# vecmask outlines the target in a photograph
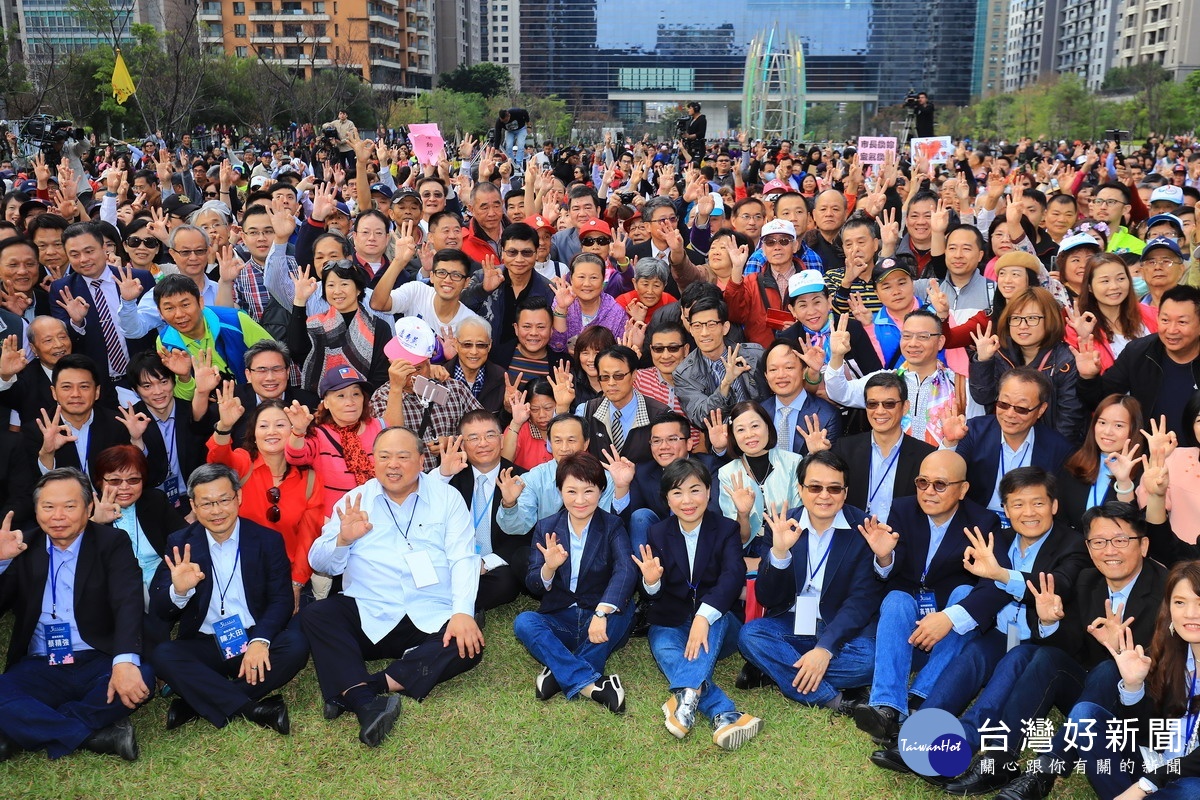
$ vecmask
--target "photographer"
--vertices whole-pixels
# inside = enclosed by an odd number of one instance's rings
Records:
[[[349,176],[354,174],[356,159],[353,147],[349,140],[358,138],[358,132],[354,123],[349,120],[346,110],[340,110],[335,120],[322,124],[322,130],[332,154],[336,153],[336,161],[344,166]]]
[[[685,148],[695,161],[702,158],[706,148],[705,142],[707,121],[705,116],[701,113],[701,103],[694,101],[687,104],[689,117],[678,120]]]
[[[935,106],[928,98],[925,92],[919,92],[916,96],[914,101],[911,95],[906,100],[906,106],[911,109],[914,117],[916,134],[917,137],[934,137],[934,122]],[[910,99],[914,104],[909,104]]]

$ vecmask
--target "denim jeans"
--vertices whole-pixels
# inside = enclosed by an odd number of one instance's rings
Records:
[[[994,628],[983,634],[973,630],[964,637],[965,643],[960,653],[940,673],[940,678],[930,693],[926,697],[922,708],[937,708],[959,717],[988,681],[998,663],[1005,654],[1007,635]]]
[[[592,609],[573,607],[552,613],[524,611],[514,621],[514,634],[538,662],[548,667],[568,698],[573,698],[585,687],[597,680],[604,674],[604,666],[609,655],[624,644],[630,632],[633,614],[629,609],[607,616],[607,631],[608,641],[596,644],[589,641],[588,632],[594,613]]]
[[[911,594],[899,591],[891,591],[884,597],[877,628],[874,677],[870,701],[870,706],[891,708],[898,711],[902,720],[908,716],[909,675],[916,665],[920,670],[911,687],[912,694],[925,698],[932,692],[942,672],[961,651],[966,638],[952,630],[927,654],[914,648],[908,641],[919,620],[917,599]],[[953,605],[968,595],[973,587],[966,585],[956,588],[950,595],[948,605]]]
[[[525,158],[525,147],[528,131],[527,126],[523,126],[516,131],[505,131],[504,152],[506,157],[514,160],[514,173],[523,166]]]
[[[690,661],[686,659],[684,653],[690,632],[692,622],[674,627],[651,625],[648,634],[648,641],[651,652],[673,691],[688,688],[701,690],[697,711],[710,719],[717,714],[736,710],[733,702],[712,680],[712,674],[717,662],[735,651],[740,622],[731,612],[727,612],[708,631],[708,649],[701,647],[696,658]]]
[[[798,670],[794,665],[799,658],[817,646],[819,637],[825,630],[825,622],[818,622],[817,636],[795,636],[791,614],[778,617],[765,617],[745,623],[738,638],[739,648],[746,659],[770,676],[785,697],[804,704],[816,706],[828,703],[843,689],[865,686],[870,683],[874,664],[875,640],[867,637],[858,637],[843,644],[831,659],[823,679],[813,692],[801,693],[791,684]]]
[[[646,508],[634,509],[630,516],[629,531],[632,550],[632,554],[640,556],[640,546],[648,544],[648,532],[651,527],[661,521],[655,512]]]

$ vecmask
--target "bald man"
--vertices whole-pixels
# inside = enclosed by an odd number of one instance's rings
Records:
[[[820,256],[826,271],[845,266],[844,257],[839,240],[842,226],[847,217],[847,201],[842,193],[834,189],[827,189],[816,196],[811,216],[815,234],[810,232],[805,238],[806,243]]]
[[[860,529],[875,555],[874,571],[887,587],[877,626],[874,680],[869,702],[854,710],[856,725],[887,749],[893,746],[904,718],[929,695],[944,669],[961,652],[966,634],[993,625],[998,611],[1007,603],[1007,594],[992,581],[978,579],[963,568],[964,550],[970,545],[965,530],[979,530],[985,537],[1000,531],[999,516],[968,499],[967,462],[954,451],[938,450],[923,459],[916,482],[917,496],[896,499],[886,525],[869,518]],[[1010,568],[1007,552],[995,553],[1002,567]],[[909,689],[909,674],[915,666],[920,671]]]

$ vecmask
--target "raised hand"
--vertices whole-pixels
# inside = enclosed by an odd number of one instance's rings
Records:
[[[0,378],[10,380],[28,365],[24,350],[19,346],[17,335],[10,335],[4,339],[3,343],[0,347]]]
[[[237,256],[231,244],[217,250],[216,254],[219,273],[219,282],[232,283],[246,267],[246,263]]]
[[[182,555],[177,546],[173,548],[174,559],[169,555],[164,555],[164,561],[169,569],[175,594],[179,596],[185,595],[199,584],[205,577],[199,565],[191,560],[190,544],[185,544]]]
[[[736,510],[740,516],[748,516],[754,508],[757,495],[753,488],[746,484],[742,472],[735,472],[731,479],[729,495],[734,504]]]
[[[1105,616],[1096,618],[1087,628],[1088,632],[1103,646],[1113,651],[1120,647],[1122,631],[1127,630],[1134,620],[1133,616],[1123,621],[1124,604],[1114,609],[1110,598],[1105,603]]]
[[[512,404],[516,401],[521,384],[523,383],[524,377],[522,372],[518,372],[515,379],[510,379],[506,371],[504,375],[504,407],[511,409]]]
[[[1133,443],[1131,439],[1126,439],[1120,451],[1107,454],[1103,456],[1110,473],[1118,484],[1127,485],[1132,482],[1132,473],[1139,460],[1136,456],[1137,452],[1140,448],[1140,444]]]
[[[524,481],[518,476],[513,474],[513,468],[508,468],[501,471],[497,477],[497,488],[501,491],[502,505],[511,508],[516,504],[525,487]]]
[[[309,426],[311,425],[315,418],[306,405],[302,405],[299,401],[293,399],[292,403],[284,408],[285,413],[289,421],[292,433],[296,438],[303,439],[307,434]]]
[[[704,421],[710,447],[714,451],[723,452],[727,451],[729,438],[728,427],[723,420],[723,412],[719,409],[713,409]]]
[[[943,320],[948,319],[950,312],[950,306],[948,296],[941,290],[936,278],[931,278],[927,287],[927,298],[929,302],[933,307],[938,317]]]
[[[1008,582],[1008,571],[999,564],[994,552],[995,544],[995,535],[989,532],[986,537],[976,526],[975,529],[963,528],[970,544],[964,551],[963,560],[963,566],[965,570],[978,577],[995,581]]]
[[[803,530],[797,519],[789,518],[785,505],[776,505],[764,511],[764,519],[772,534],[772,551],[776,558],[781,559],[786,557],[788,553],[795,545],[803,534]]]
[[[545,560],[545,567],[554,572],[566,562],[568,558],[568,554],[566,550],[559,542],[556,534],[552,532],[546,535],[545,545],[535,543],[535,545],[542,554]]]
[[[192,372],[192,358],[187,350],[176,348],[166,348],[159,346],[158,354],[164,365],[169,370],[180,378],[186,379]]]
[[[830,334],[830,347],[831,359],[843,360],[851,351],[851,337],[848,329],[849,315],[843,313],[837,320]],[[852,298],[857,298],[857,295],[851,295]]]
[[[934,234],[944,236],[949,226],[950,220],[950,210],[943,200],[939,198],[936,209],[932,215],[931,220],[931,229]]]
[[[416,372],[416,367],[411,363],[401,359],[396,359],[391,365],[388,370],[390,391],[395,391],[401,393],[407,393],[411,391],[411,378]]]
[[[943,422],[943,443],[952,447],[964,438],[968,432],[968,423],[965,415],[957,415],[952,417],[946,418]]]
[[[742,278],[745,267],[750,255],[750,248],[745,245],[737,245],[734,239],[731,235],[724,240],[725,246],[729,256],[731,264],[731,278],[734,283],[740,283]]]
[[[751,367],[748,361],[740,355],[740,344],[736,344],[731,347],[727,347],[727,351],[723,359],[725,366],[725,377],[724,382],[727,388],[740,376],[751,370]]]
[[[319,281],[313,273],[313,270],[304,265],[300,270],[294,283],[293,305],[297,307],[305,307],[308,301],[315,293],[319,285]]]
[[[23,316],[26,311],[34,302],[32,297],[22,292],[14,291],[10,291],[6,282],[0,281],[0,307],[5,309],[18,316]]]
[[[14,515],[14,511],[9,511],[6,515],[0,528],[0,560],[11,560],[26,550],[27,546],[24,541],[22,531],[11,528]]]
[[[531,406],[527,399],[527,392],[519,391],[511,405],[511,421],[510,426],[518,429],[528,421],[531,415]]]
[[[337,512],[340,525],[340,529],[337,541],[338,546],[346,546],[360,539],[372,530],[373,526],[369,519],[367,514],[362,508],[362,497],[360,493],[347,503],[346,508]]]
[[[1035,606],[1039,621],[1043,625],[1051,625],[1063,619],[1065,614],[1062,598],[1055,593],[1055,581],[1053,573],[1040,572],[1039,577],[1039,586],[1035,586],[1031,580],[1027,580],[1027,586],[1035,601]]]
[[[604,469],[611,475],[615,488],[626,489],[631,485],[636,471],[636,465],[627,458],[619,456],[614,448],[610,448],[602,452]]]
[[[974,344],[976,351],[976,357],[978,361],[985,362],[991,359],[1000,348],[1000,341],[998,336],[992,333],[992,322],[989,320],[983,332],[979,334],[976,329],[969,332]]]
[[[1154,456],[1149,457],[1144,456],[1140,459],[1144,467],[1141,482],[1142,486],[1151,497],[1164,497],[1169,487],[1169,473],[1165,458]]]
[[[116,488],[105,484],[101,496],[97,497],[93,493],[93,511],[91,520],[101,524],[110,525],[121,517],[122,510],[116,499]]]
[[[1068,306],[1065,310],[1068,324],[1076,331],[1078,340],[1081,342],[1086,338],[1090,338],[1094,331],[1097,321],[1095,314],[1090,311],[1079,313],[1077,302],[1071,306]]]
[[[881,217],[880,233],[882,254],[893,255],[901,239],[900,226],[895,209],[885,209]]]
[[[892,561],[892,555],[900,537],[888,524],[879,522],[877,516],[871,516],[857,527],[881,565],[886,567]]]
[[[70,428],[62,422],[62,407],[56,407],[53,417],[50,417],[44,408],[40,410],[40,419],[34,419],[43,437],[43,443],[38,455],[51,457],[65,444],[77,441],[77,436],[70,432]]]
[[[1136,692],[1141,689],[1149,673],[1152,662],[1151,658],[1147,656],[1142,645],[1134,645],[1132,630],[1127,627],[1122,629],[1113,642],[1105,645],[1115,660],[1125,687],[1127,691]]]
[[[574,292],[569,282],[565,278],[557,277],[550,281],[550,287],[553,293],[553,307],[561,312],[565,312],[570,305],[575,301],[576,297]]]
[[[819,416],[814,413],[803,417],[804,426],[797,425],[796,429],[802,436],[806,443],[809,454],[831,449],[832,445],[829,439],[827,430],[821,426]]]
[[[83,298],[74,296],[68,287],[64,286],[60,291],[57,305],[65,311],[73,324],[77,327],[82,327],[86,319],[89,305]]]
[[[854,292],[849,295],[847,301],[850,315],[864,327],[868,327],[873,325],[874,315],[864,302],[858,292]]]
[[[497,264],[493,255],[489,254],[484,256],[482,263],[482,286],[485,291],[490,293],[498,288],[502,285],[504,278],[503,272]]]
[[[552,389],[557,411],[561,413],[569,408],[575,397],[574,378],[569,368],[565,366],[560,361],[553,369],[547,379]],[[523,376],[519,372],[518,380]]]
[[[140,443],[150,422],[150,418],[146,414],[134,411],[133,405],[129,404],[121,408],[116,418],[129,432],[131,442]]]
[[[467,456],[463,448],[463,435],[443,437],[441,444],[440,472],[443,476],[450,477],[460,472],[468,466]]]
[[[1178,444],[1175,432],[1167,429],[1167,422],[1164,414],[1157,419],[1152,418],[1149,420],[1151,430],[1149,434],[1144,430],[1140,431],[1148,443],[1148,454],[1152,457],[1160,457],[1164,460],[1175,450]]]
[[[803,335],[797,339],[800,350],[800,359],[806,368],[811,370],[819,376],[826,362],[824,347],[820,345],[814,336],[811,341],[805,343]]]
[[[643,544],[639,546],[640,560],[638,555],[631,555],[631,557],[640,570],[645,585],[652,586],[660,581],[664,571],[660,559],[654,555],[649,545]]]
[[[223,386],[217,388],[217,401],[219,416],[217,427],[229,431],[241,419],[245,410],[241,400],[236,395],[234,381],[224,381]]]

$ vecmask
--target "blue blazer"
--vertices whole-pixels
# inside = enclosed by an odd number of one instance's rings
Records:
[[[664,468],[651,458],[638,464],[636,468],[634,479],[630,487],[630,502],[622,514],[623,519],[628,520],[633,511],[642,508],[652,511],[662,521],[672,514],[661,496],[661,480]],[[693,454],[688,457],[698,460],[708,468],[714,479],[714,488],[710,491],[709,510],[721,513],[719,504],[720,488],[715,478],[718,466],[709,454]]]
[[[646,616],[650,624],[673,627],[689,624],[702,604],[707,604],[722,614],[731,610],[745,585],[746,569],[738,523],[716,511],[708,510],[701,522],[694,563],[689,567],[687,548],[675,517],[671,516],[651,527],[648,533],[649,546],[664,568],[658,593],[646,596],[651,600]],[[692,591],[689,581],[697,585]]]
[[[54,302],[51,309],[53,315],[67,324],[73,343],[74,352],[90,356],[101,368],[102,375],[108,376],[108,356],[96,306],[92,299],[90,280],[78,273],[72,271],[51,284],[50,295]],[[79,335],[71,325],[69,317],[64,309],[57,304],[60,291],[64,288],[68,289],[74,297],[84,297],[89,303],[84,327],[85,335]],[[132,272],[143,288],[143,293],[154,290],[155,280],[149,271],[134,268]],[[126,341],[131,355],[154,343],[157,332],[153,331],[144,338]],[[124,338],[117,315],[119,308],[109,308],[119,334]],[[110,266],[109,271],[116,277],[117,269]]]
[[[576,591],[570,589],[572,563],[570,558],[556,570],[549,591],[545,588],[540,574],[545,558],[538,546],[544,546],[549,533],[556,534],[559,542],[570,555],[572,545],[568,513],[565,509],[539,521],[534,528],[526,585],[530,593],[542,600],[539,610],[543,613],[554,613],[576,604],[583,609],[593,609],[602,602],[625,611],[641,574],[632,560],[629,536],[619,516],[597,509],[591,521],[581,559]]]
[[[294,598],[291,582],[291,567],[281,534],[244,518],[240,518],[239,537],[240,565],[244,594],[256,624],[246,632],[248,637],[272,640],[286,628],[292,617]],[[167,553],[177,546],[182,554],[185,545],[191,544],[191,560],[198,564],[205,577],[182,610],[169,597],[171,585],[170,571],[165,562],[159,565],[150,587],[150,613],[170,623],[179,622],[178,639],[198,638],[200,627],[208,611],[214,584],[211,558],[206,531],[198,522],[169,535],[167,542]]]
[[[873,554],[857,527],[865,518],[864,511],[848,505],[841,510],[850,527],[834,529],[820,600],[820,613],[826,627],[816,643],[835,655],[843,644],[859,636],[874,637],[885,585],[875,579],[873,568]],[[756,586],[757,599],[768,609],[770,617],[785,615],[795,602],[798,591],[807,581],[809,536],[805,533],[790,550],[792,562],[789,568],[781,569],[772,566],[770,556],[766,554],[760,566]],[[797,508],[789,511],[788,518],[799,521],[803,508]],[[769,525],[764,532],[764,546],[770,547],[771,533]]]
[[[959,603],[984,630],[995,624],[995,614],[1009,602],[1010,597],[990,580],[981,581],[965,570],[962,564],[964,551],[970,545],[963,529],[978,527],[985,536],[989,533],[999,534],[1001,530],[998,515],[967,499],[963,499],[951,521],[940,546],[930,562],[924,581],[926,589],[935,593],[939,611],[947,607],[951,591],[962,585],[975,586],[969,596]],[[900,537],[894,553],[893,566],[885,583],[889,590],[898,590],[914,595],[919,592],[931,541],[929,519],[919,506],[915,497],[905,497],[895,500],[889,518],[889,525]],[[996,546],[995,556],[1002,567],[1011,568],[1006,549]]]
[[[1002,435],[998,422],[993,414],[969,419],[967,435],[960,441],[955,449],[967,461],[968,498],[986,508],[998,483],[997,476],[999,470]],[[1049,426],[1039,423],[1035,427],[1035,440],[1027,466],[1038,466],[1053,474],[1057,474],[1065,461],[1076,448],[1064,437]]]
[[[803,425],[804,416],[817,414],[821,424],[826,429],[830,444],[836,443],[842,432],[842,422],[841,415],[834,405],[814,394],[806,392],[806,396],[798,415],[794,415],[792,421],[793,433],[792,452],[803,456],[808,453],[806,441],[796,427]],[[770,395],[761,404],[775,425],[777,406],[776,395]]]

